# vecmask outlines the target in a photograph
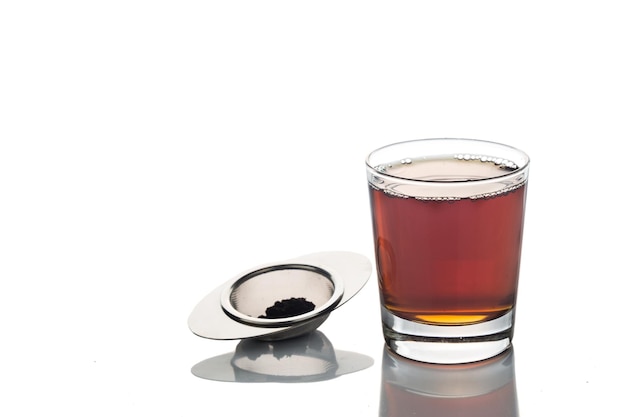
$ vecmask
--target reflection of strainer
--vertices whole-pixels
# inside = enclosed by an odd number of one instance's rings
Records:
[[[361,289],[371,274],[372,268],[368,259],[361,255],[349,252],[322,252],[255,268],[237,276],[216,289],[204,298],[195,308],[189,318],[189,327],[196,335],[212,339],[236,339],[255,338],[265,340],[276,340],[292,338],[313,331],[325,321],[333,310],[346,302]],[[268,307],[278,302],[292,299],[299,299],[313,304],[313,308],[284,316],[272,317],[265,314]]]
[[[286,382],[290,383],[301,382],[323,381],[368,368],[374,363],[373,359],[362,354],[334,349],[329,339],[318,330],[316,330],[304,335],[286,340],[272,341],[263,341],[256,339],[248,339],[240,341],[235,351],[207,359],[194,365],[191,370],[194,375],[200,378],[218,381],[231,382]]]
[[[327,379],[334,376],[338,368],[337,360],[332,344],[320,331],[315,331],[297,338],[272,342],[265,342],[254,340],[244,340],[239,344],[231,361],[233,369],[240,379],[252,379],[254,375],[270,376],[275,380],[286,380],[298,378],[299,380],[316,379]]]

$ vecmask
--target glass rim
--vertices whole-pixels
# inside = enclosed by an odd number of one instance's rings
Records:
[[[367,168],[374,172],[379,176],[391,178],[404,182],[428,184],[452,185],[467,184],[474,184],[482,182],[487,182],[517,175],[527,170],[530,163],[530,157],[523,151],[513,146],[498,142],[479,139],[463,138],[446,138],[434,138],[414,139],[392,143],[380,147],[375,149],[368,154],[365,160]],[[516,163],[516,168],[510,171],[504,172],[500,175],[489,176],[484,178],[468,180],[467,179],[459,180],[442,180],[422,179],[408,178],[383,172],[376,168],[381,165],[371,163],[372,157],[376,154],[395,147],[406,145],[413,143],[425,143],[429,142],[454,142],[473,143],[502,148],[516,154],[520,159],[524,161],[521,165]]]

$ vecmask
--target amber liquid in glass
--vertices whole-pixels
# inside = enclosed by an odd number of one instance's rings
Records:
[[[397,316],[408,320],[440,325],[455,325],[476,323],[497,318],[510,311],[515,302],[522,239],[526,184],[522,183],[501,192],[451,200],[425,199],[388,193],[370,183],[370,196],[380,294],[385,307]],[[489,162],[459,160],[450,157],[431,160],[417,161],[408,159],[385,166],[385,174],[443,181],[470,181],[494,176],[504,168]],[[458,173],[448,177],[439,178],[437,172],[445,162],[448,172],[458,164]]]

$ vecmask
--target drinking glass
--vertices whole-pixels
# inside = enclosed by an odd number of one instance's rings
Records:
[[[394,352],[410,359],[434,363],[460,363],[477,361],[492,357],[504,351],[510,346],[513,335],[529,164],[529,158],[524,152],[506,145],[482,140],[445,138],[415,140],[388,145],[374,151],[367,158],[366,165],[369,188],[383,332],[387,346]]]

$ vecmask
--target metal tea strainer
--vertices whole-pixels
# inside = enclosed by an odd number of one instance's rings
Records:
[[[284,261],[260,266],[240,274],[217,288],[200,301],[191,314],[188,321],[189,327],[193,333],[202,337],[221,340],[255,338],[262,340],[278,340],[292,338],[313,331],[325,321],[333,310],[346,302],[356,294],[365,284],[372,272],[372,266],[368,259],[362,255],[350,252],[320,252]],[[276,315],[267,314],[275,307],[289,307],[282,314]]]

